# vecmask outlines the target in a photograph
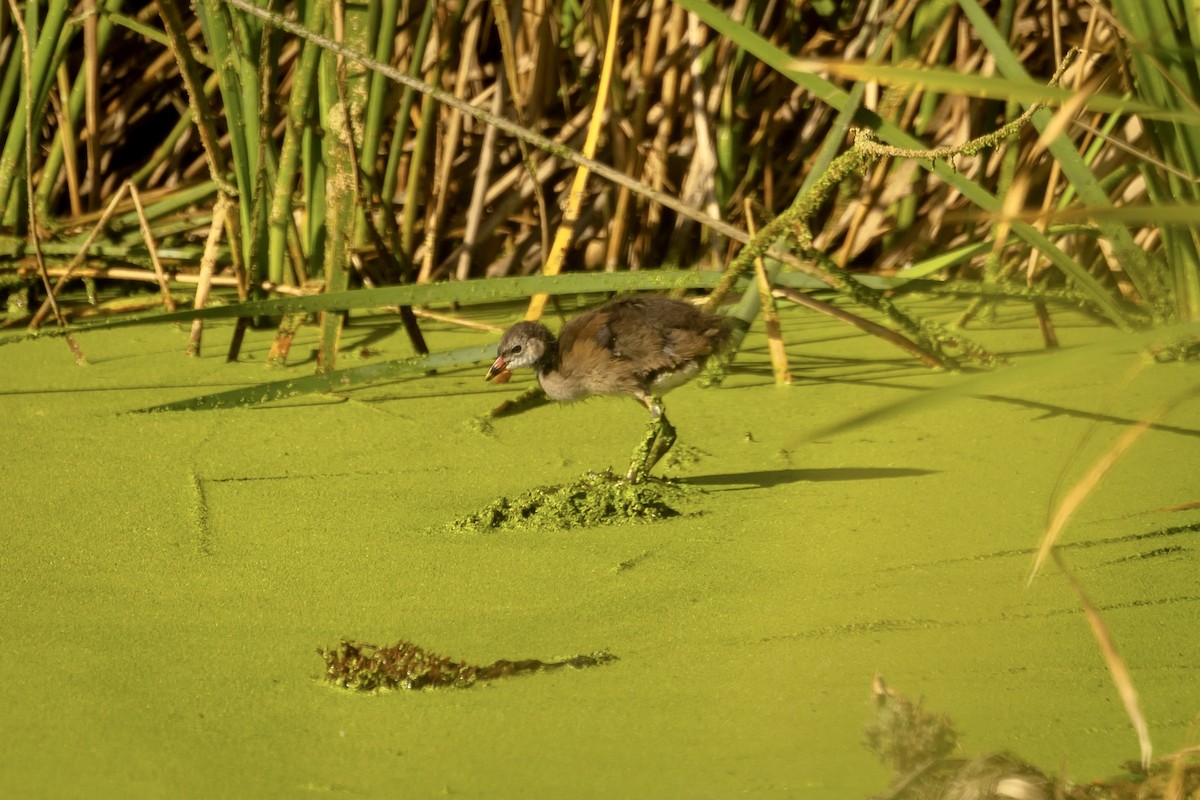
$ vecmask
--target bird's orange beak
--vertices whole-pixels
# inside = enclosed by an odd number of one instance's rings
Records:
[[[509,370],[506,362],[502,357],[498,357],[489,369],[485,377],[486,382],[494,379],[496,383],[502,384],[507,382],[511,376],[511,372]]]

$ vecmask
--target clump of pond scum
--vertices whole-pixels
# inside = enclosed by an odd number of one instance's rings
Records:
[[[323,681],[340,688],[361,692],[402,689],[414,690],[432,688],[467,688],[479,681],[487,681],[518,674],[551,670],[563,667],[582,668],[614,662],[616,657],[604,651],[597,653],[547,661],[535,659],[499,660],[487,665],[475,665],[433,653],[405,639],[385,647],[344,638],[336,647],[318,648],[317,652],[326,661]]]
[[[513,498],[502,497],[490,503],[478,511],[453,521],[449,527],[454,531],[479,533],[500,530],[559,530],[615,524],[651,522],[679,516],[682,512],[678,509],[688,490],[678,483],[658,480],[631,482],[606,471],[588,473],[565,485],[536,488]]]

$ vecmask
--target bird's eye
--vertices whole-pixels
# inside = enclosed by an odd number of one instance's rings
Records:
[[[518,344],[511,347],[509,352],[514,355],[519,354],[522,350],[522,346]]]

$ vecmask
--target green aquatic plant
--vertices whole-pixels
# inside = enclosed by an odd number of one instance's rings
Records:
[[[644,481],[635,483],[620,478],[608,470],[602,472],[590,472],[565,485],[534,488],[514,498],[500,497],[478,511],[455,520],[449,526],[452,531],[478,533],[509,529],[540,530],[559,530],[634,522],[649,522],[678,516],[682,513],[676,506],[687,490],[679,484],[669,481]]]

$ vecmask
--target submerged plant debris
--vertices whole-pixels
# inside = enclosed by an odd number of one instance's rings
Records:
[[[903,774],[911,772],[933,760],[947,757],[957,748],[958,738],[953,722],[945,715],[926,711],[921,702],[914,703],[904,695],[888,687],[881,676],[877,675],[873,681],[872,692],[876,710],[874,718],[864,727],[865,746],[897,773]]]
[[[570,483],[560,486],[538,487],[514,498],[499,498],[477,512],[460,518],[449,524],[454,531],[479,533],[507,529],[543,530],[580,528],[608,524],[654,521],[679,516],[682,512],[675,507],[686,492],[681,485],[668,481],[646,481],[632,483],[607,472],[590,472]]]
[[[872,684],[876,713],[865,729],[865,745],[897,774],[887,791],[875,796],[875,800],[961,800],[991,798],[1010,800],[1157,800],[1161,798],[1192,798],[1200,796],[1200,748],[1190,748],[1152,762],[1146,769],[1136,762],[1125,765],[1126,775],[1079,785],[1048,774],[1010,753],[1002,752],[969,757],[962,754],[954,724],[947,716],[930,712],[885,684],[879,675]]]
[[[336,647],[316,649],[326,663],[323,679],[334,686],[354,691],[367,692],[392,689],[467,688],[481,680],[489,680],[524,673],[550,670],[565,667],[582,668],[614,662],[617,658],[606,651],[587,655],[577,655],[561,660],[546,661],[527,659],[515,661],[500,660],[488,665],[474,665],[435,654],[407,640],[384,646],[343,639]]]

